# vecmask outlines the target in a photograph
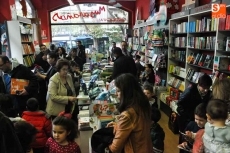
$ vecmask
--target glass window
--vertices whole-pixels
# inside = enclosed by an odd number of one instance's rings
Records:
[[[20,0],[15,0],[16,9],[18,17],[19,16],[24,17],[23,14],[22,10],[22,6],[19,1]],[[25,17],[29,18],[33,18],[33,11],[32,7],[27,1],[28,0],[24,0],[26,1],[27,13],[27,16]]]

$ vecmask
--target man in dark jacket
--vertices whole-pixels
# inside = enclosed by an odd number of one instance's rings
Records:
[[[125,56],[122,54],[122,50],[118,47],[117,46],[114,50],[114,55],[116,58],[116,60],[114,62],[113,72],[112,75],[112,79],[114,79],[120,75],[124,73],[130,73],[134,75],[136,78],[137,74],[137,71],[136,66],[134,61],[131,57],[127,56]]]
[[[47,57],[46,59],[48,51],[46,50],[46,46],[42,44],[41,46],[40,44],[40,53],[37,55],[36,56],[34,63],[34,65],[38,65],[42,67],[45,73],[49,68],[49,63],[47,61]]]
[[[198,83],[197,85],[193,84],[188,87],[181,95],[179,99],[177,104],[178,106],[177,111],[179,115],[178,119],[179,125],[179,130],[183,132],[186,126],[189,122],[194,120],[194,111],[197,106],[201,103],[207,104],[211,97],[211,91],[209,90],[211,85],[212,85],[212,80],[209,75],[205,74],[199,78]]]
[[[66,59],[70,61],[73,61],[78,64],[79,68],[80,66],[80,71],[84,70],[83,69],[83,62],[81,58],[77,56],[77,49],[76,48],[72,48],[70,54],[69,53],[70,57],[69,55]]]
[[[11,90],[11,80],[12,78],[19,79],[28,80],[29,82],[28,86],[27,86],[22,90],[20,91],[15,95],[12,96],[15,98],[15,105],[18,109],[19,114],[21,115],[21,114],[25,109],[26,111],[26,101],[31,97],[37,97],[38,91],[38,82],[36,77],[32,72],[30,69],[23,65],[18,63],[16,59],[14,59],[8,60],[10,59],[6,56],[0,56],[0,71],[1,69],[4,73],[9,74],[9,75],[11,79],[9,79],[4,83],[8,86],[10,86],[9,90],[10,88]]]
[[[82,45],[81,41],[77,41],[77,56],[81,58],[83,62],[83,64],[86,63],[86,59],[85,46]]]

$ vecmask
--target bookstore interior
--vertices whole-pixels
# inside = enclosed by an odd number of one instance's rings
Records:
[[[214,80],[220,77],[230,77],[230,0],[206,0],[206,4],[201,4],[201,0],[169,0],[101,0],[102,4],[95,4],[94,0],[90,0],[84,1],[76,0],[69,4],[69,0],[58,1],[52,0],[0,0],[0,32],[1,36],[0,53],[9,57],[17,59],[20,63],[32,68],[35,57],[35,53],[39,51],[39,44],[45,44],[49,49],[49,45],[54,43],[60,45],[65,44],[67,49],[69,44],[72,48],[79,39],[69,31],[73,31],[78,35],[83,35],[86,37],[87,31],[93,31],[100,34],[93,34],[89,37],[85,38],[81,37],[82,40],[87,39],[92,39],[92,42],[87,40],[85,44],[90,50],[97,45],[96,50],[103,47],[105,52],[109,50],[113,41],[121,42],[123,40],[127,41],[129,50],[133,56],[140,55],[142,65],[148,64],[152,64],[156,73],[156,89],[158,107],[169,117],[173,107],[171,102],[178,100],[179,96],[189,85],[198,83],[199,77],[206,73]],[[93,126],[94,130],[98,128],[95,118],[86,117],[87,115],[83,114],[82,127]],[[108,37],[108,39],[99,39],[95,45],[94,39]],[[101,122],[108,119],[101,114]],[[79,29],[70,29],[75,26],[79,26]],[[99,28],[94,28],[93,23],[95,26],[103,25]],[[100,85],[104,86],[103,82],[97,81]],[[110,110],[114,111],[114,107],[110,105]],[[1,8],[8,6],[7,10]],[[84,103],[81,106],[89,105]],[[90,123],[93,119],[94,124]],[[77,9],[72,12],[71,9]],[[82,6],[80,9],[77,7]],[[146,3],[149,3],[148,7]]]

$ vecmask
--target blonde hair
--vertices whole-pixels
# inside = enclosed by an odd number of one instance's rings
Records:
[[[212,95],[213,93],[213,99],[219,99],[225,101],[229,101],[230,99],[230,80],[229,78],[225,78],[220,80],[219,79],[214,83],[213,88]]]

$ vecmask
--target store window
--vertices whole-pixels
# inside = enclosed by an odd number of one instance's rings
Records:
[[[50,16],[52,36],[52,42],[58,46],[64,47],[69,51],[72,47],[76,47],[76,41],[79,39],[90,53],[93,49],[99,52],[106,52],[109,48],[112,42],[118,42],[118,45],[123,39],[124,41],[125,31],[128,27],[128,12],[118,8],[106,5],[90,3],[80,4],[72,6],[69,6],[50,12]]]

